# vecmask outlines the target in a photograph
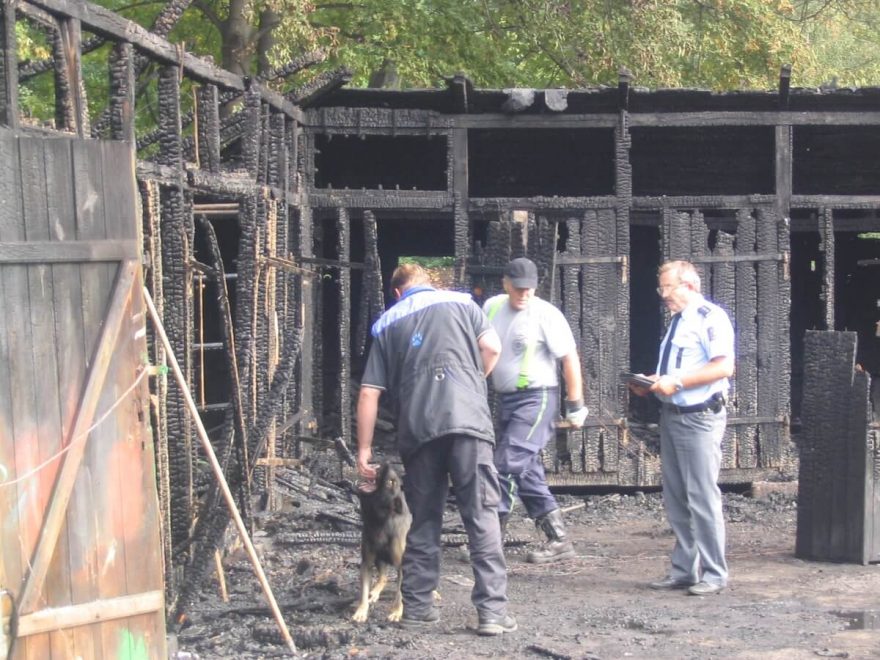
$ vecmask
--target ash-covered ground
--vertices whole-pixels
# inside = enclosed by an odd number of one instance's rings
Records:
[[[734,493],[725,494],[731,586],[718,596],[698,597],[648,590],[646,583],[665,574],[673,537],[664,517],[660,493],[565,495],[559,497],[578,557],[563,564],[542,567],[525,563],[526,541],[539,541],[531,521],[514,514],[508,533],[514,544],[507,546],[510,610],[519,622],[519,631],[499,638],[482,638],[473,633],[477,618],[470,602],[471,572],[455,544],[464,532],[452,503],[448,510],[440,592],[442,621],[428,632],[411,632],[385,620],[391,601],[392,583],[364,625],[350,622],[358,592],[359,555],[356,500],[345,489],[326,486],[308,491],[286,490],[283,511],[261,517],[254,541],[301,658],[598,658],[693,659],[712,658],[880,658],[880,571],[876,565],[830,564],[795,559],[796,497],[776,492],[756,498]],[[268,658],[289,656],[246,555],[238,550],[223,559],[230,602],[222,603],[216,578],[206,586],[201,600],[190,609],[187,625],[177,633],[178,658]]]

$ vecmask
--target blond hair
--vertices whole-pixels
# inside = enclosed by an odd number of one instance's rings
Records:
[[[414,263],[405,263],[397,267],[393,272],[389,286],[392,292],[396,290],[404,291],[410,287],[422,284],[428,284],[430,281],[429,275],[421,265]]]

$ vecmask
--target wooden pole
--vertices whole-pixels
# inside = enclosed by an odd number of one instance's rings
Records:
[[[198,435],[223,494],[225,500],[248,554],[258,579],[284,639],[292,653],[296,653],[296,646],[285,623],[242,519],[235,504],[234,499],[223,474],[222,468],[214,452],[183,374],[180,368],[148,290],[144,286],[144,298],[157,333],[164,347],[168,359],[194,421]]]

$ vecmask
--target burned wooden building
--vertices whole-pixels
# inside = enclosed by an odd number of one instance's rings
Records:
[[[665,318],[654,290],[657,265],[669,258],[687,258],[700,265],[706,293],[728,309],[736,324],[738,360],[721,478],[738,483],[791,472],[801,405],[803,338],[807,329],[849,329],[858,333],[857,361],[871,374],[880,374],[878,267],[880,263],[880,89],[793,89],[787,67],[773,92],[721,92],[638,89],[623,70],[617,88],[477,90],[464,75],[451,76],[442,88],[426,90],[350,89],[346,70],[325,73],[283,95],[269,85],[320,60],[309,54],[279,70],[274,80],[242,79],[164,40],[189,2],[170,2],[149,31],[84,1],[25,0],[3,4],[0,105],[3,207],[0,225],[0,282],[6,320],[0,326],[1,505],[15,533],[17,552],[4,543],[2,585],[30,581],[27,604],[76,605],[104,598],[101,618],[68,617],[82,649],[109,644],[108,620],[180,612],[197,587],[228,522],[220,490],[207,472],[188,399],[166,371],[171,356],[145,321],[137,285],[144,282],[245,519],[258,494],[271,506],[275,470],[302,465],[338,476],[353,445],[353,397],[369,343],[369,327],[388,302],[384,284],[401,257],[445,257],[453,286],[482,299],[500,290],[501,267],[513,256],[528,255],[542,270],[541,294],[562,308],[579,341],[591,415],[582,431],[563,430],[544,458],[552,484],[644,486],[660,483],[655,409],[629,398],[620,371],[652,371]],[[88,423],[99,399],[109,405],[130,385],[139,398],[116,423],[129,431],[127,450],[155,471],[157,494],[147,490],[147,514],[161,522],[165,602],[157,591],[157,557],[150,555],[149,585],[122,571],[107,593],[86,585],[41,595],[46,570],[63,577],[100,562],[95,537],[67,537],[49,565],[60,532],[76,525],[66,501],[87,502],[94,478],[63,469],[66,494],[54,505],[44,497],[57,484],[55,468],[36,472],[53,538],[38,544],[42,513],[27,518],[19,507],[32,466],[64,456],[72,438],[98,434]],[[116,367],[112,397],[75,384],[92,369],[90,338],[126,296],[107,263],[116,261],[128,269],[137,339]],[[54,122],[32,122],[19,111],[19,94],[41,76],[52,78]],[[53,56],[44,62],[17,60],[16,23],[41,32]],[[107,107],[90,114],[82,71],[86,63],[108,70]],[[62,372],[71,349],[47,351],[66,331],[85,352],[45,402],[43,376]],[[25,657],[40,657],[60,641],[38,616],[31,618]],[[135,121],[142,103],[138,88],[156,101],[156,123],[147,130]],[[38,427],[41,449],[22,463],[21,451]],[[71,399],[89,403],[91,412],[79,421]],[[156,637],[158,624],[151,618],[138,632]],[[35,581],[28,561],[39,558]],[[51,407],[52,425],[40,424]],[[78,318],[73,331],[61,321]]]

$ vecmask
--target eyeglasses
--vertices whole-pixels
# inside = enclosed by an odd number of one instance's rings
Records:
[[[657,294],[661,296],[668,292],[671,292],[679,288],[684,285],[683,281],[673,285],[663,285],[656,288]]]

